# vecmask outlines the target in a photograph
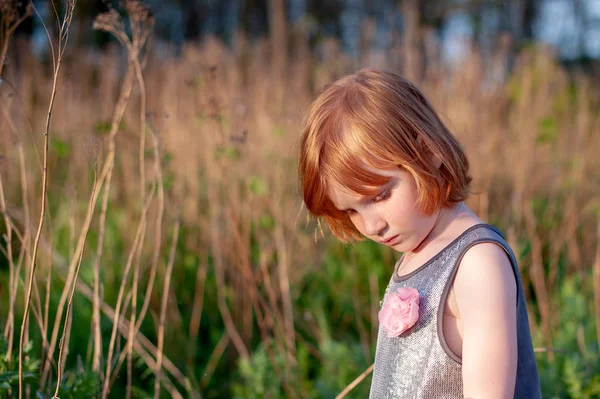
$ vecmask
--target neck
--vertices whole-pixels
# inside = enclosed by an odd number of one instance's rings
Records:
[[[411,253],[413,254],[417,253],[423,249],[426,245],[437,237],[446,230],[449,225],[456,217],[461,211],[465,203],[462,202],[450,208],[445,208],[440,211],[437,216],[433,227],[424,239],[418,245]]]

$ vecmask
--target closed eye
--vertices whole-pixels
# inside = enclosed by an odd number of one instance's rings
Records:
[[[376,196],[371,199],[372,202],[379,202],[383,201],[387,199],[391,196],[391,189],[385,189]],[[350,217],[356,214],[357,212],[353,209],[344,209],[340,211]]]
[[[390,190],[385,190],[373,198],[373,202],[379,202],[388,199],[390,196]]]

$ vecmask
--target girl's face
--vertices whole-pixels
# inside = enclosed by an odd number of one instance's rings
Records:
[[[338,184],[333,184],[329,191],[329,196],[335,206],[346,213],[359,232],[367,238],[391,247],[401,252],[413,251],[425,239],[434,226],[439,210],[435,211],[432,215],[426,215],[421,212],[417,204],[418,193],[416,183],[412,175],[401,167],[390,170],[371,169],[372,171],[383,176],[390,177],[390,181],[379,188],[378,195],[367,197],[350,192]]]

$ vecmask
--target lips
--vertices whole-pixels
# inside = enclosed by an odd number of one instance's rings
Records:
[[[381,241],[379,241],[383,244],[389,244],[395,240],[398,236],[399,235],[395,235],[385,240]]]

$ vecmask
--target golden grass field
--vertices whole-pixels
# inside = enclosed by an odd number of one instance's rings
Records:
[[[28,41],[12,41],[0,88],[0,205],[3,254],[0,258],[0,325],[9,344],[9,363],[17,361],[22,314],[34,254],[36,266],[26,340],[32,339],[40,360],[41,385],[47,392],[59,369],[58,346],[76,272],[79,276],[64,343],[69,371],[77,365],[99,373],[105,397],[112,374],[130,395],[141,369],[149,369],[170,397],[199,397],[215,387],[214,379],[224,381],[239,359],[251,359],[259,343],[268,343],[268,359],[286,397],[308,397],[296,375],[300,344],[318,361],[323,328],[304,289],[330,255],[351,252],[344,260],[348,286],[330,282],[332,298],[345,289],[354,290],[350,311],[325,313],[337,340],[352,334],[363,349],[365,363],[371,361],[377,305],[388,276],[373,272],[348,249],[332,243],[334,237],[307,217],[299,196],[296,169],[296,148],[304,109],[324,84],[362,67],[373,66],[400,72],[423,88],[446,123],[464,145],[471,162],[473,194],[466,203],[484,220],[500,226],[517,254],[530,306],[530,319],[541,362],[556,362],[570,337],[585,359],[597,358],[600,330],[600,89],[591,71],[566,70],[546,47],[537,44],[515,53],[507,38],[499,38],[495,52],[483,56],[475,50],[452,69],[441,62],[438,43],[428,30],[418,30],[395,39],[392,51],[381,53],[366,46],[355,60],[344,54],[335,39],[324,40],[313,50],[299,30],[291,33],[286,52],[269,40],[249,40],[239,33],[230,48],[211,38],[185,45],[179,57],[164,51],[155,42],[131,41],[129,50],[116,43],[101,51],[65,46],[49,125],[47,207],[40,237],[36,239],[41,207],[44,154],[44,135],[53,85],[53,65],[32,56]],[[565,329],[572,306],[583,306],[588,324]],[[584,302],[573,305],[560,291],[571,278]],[[394,254],[379,249],[377,254],[391,270]],[[137,40],[152,31],[141,16]]]

